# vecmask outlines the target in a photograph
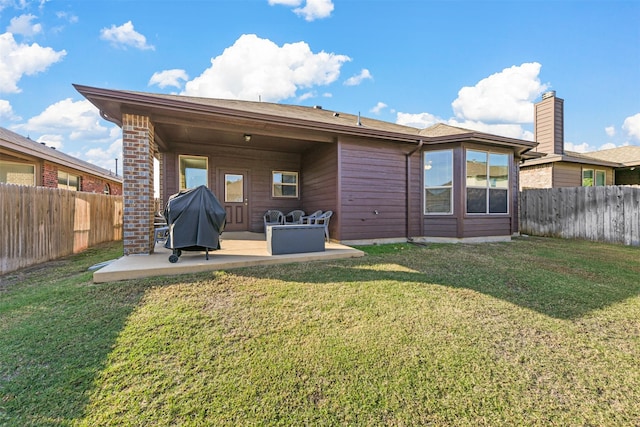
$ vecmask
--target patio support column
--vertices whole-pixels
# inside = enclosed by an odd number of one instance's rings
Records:
[[[122,117],[123,145],[123,190],[124,208],[123,229],[124,255],[143,254],[151,254],[155,243],[153,234],[155,205],[154,200],[154,187],[153,164],[155,145],[153,124],[148,116],[124,113]]]

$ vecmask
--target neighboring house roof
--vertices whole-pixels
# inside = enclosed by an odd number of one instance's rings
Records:
[[[5,128],[0,127],[0,147],[5,147],[14,151],[45,160],[96,176],[107,179],[111,181],[122,182],[122,177],[117,176],[110,171],[69,155],[20,135]]]
[[[632,146],[630,145],[611,149],[601,150],[593,152],[583,153],[585,157],[606,161],[619,163],[625,167],[640,166],[640,146]]]
[[[526,161],[522,166],[530,166],[558,162],[565,162],[583,164],[588,165],[610,167],[614,168],[631,167],[640,165],[640,146],[625,146],[625,147],[582,153],[567,151],[563,154],[548,154],[540,158]]]
[[[169,124],[177,114],[183,115],[187,114],[213,116],[237,125],[238,121],[260,123],[259,129],[275,130],[295,128],[301,132],[346,135],[391,140],[410,143],[416,143],[421,140],[426,144],[446,143],[465,139],[513,148],[520,154],[527,152],[536,146],[535,142],[493,135],[441,124],[425,129],[421,129],[321,108],[250,101],[206,98],[105,89],[75,85],[76,89],[99,109],[103,118],[121,125],[123,106],[132,111],[140,109],[142,113],[152,115],[156,124],[164,120]],[[171,114],[171,118],[167,119],[167,114]]]

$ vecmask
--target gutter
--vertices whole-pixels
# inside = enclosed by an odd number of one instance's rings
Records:
[[[410,157],[419,150],[423,147],[424,143],[423,139],[420,139],[417,146],[410,152],[405,154],[406,158],[406,178],[405,201],[405,207],[406,211],[405,216],[405,230],[406,238],[408,242],[412,242],[414,240],[410,235],[410,214],[411,210],[410,197],[410,182],[411,176],[410,169]]]

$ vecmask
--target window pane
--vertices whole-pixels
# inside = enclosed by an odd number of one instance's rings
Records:
[[[508,213],[508,191],[500,189],[489,189],[489,213]]]
[[[67,189],[68,183],[68,175],[67,173],[62,171],[58,171],[58,188]]]
[[[489,157],[490,175],[489,186],[492,188],[508,188],[509,174],[509,156],[505,154],[490,154]]]
[[[242,203],[244,200],[243,189],[243,183],[244,179],[243,175],[229,174],[225,174],[225,202],[238,203]]]
[[[452,188],[429,188],[425,190],[425,213],[451,213],[451,200]]]
[[[69,180],[68,189],[71,190],[76,190],[76,191],[80,189],[79,184],[79,179],[77,176],[69,174]]]
[[[466,154],[467,159],[466,164],[466,185],[469,187],[477,186],[482,187],[487,187],[487,153],[468,150],[467,149]]]
[[[424,183],[425,187],[432,187],[451,186],[453,173],[452,150],[441,151],[425,152],[424,157]]]
[[[274,171],[272,174],[272,193],[273,197],[289,197],[294,198],[298,197],[298,172],[284,172]]]
[[[595,172],[595,185],[598,186],[604,186],[605,184],[605,178],[606,176],[605,171],[601,171],[599,170]]]
[[[32,165],[28,165],[12,163],[5,163],[0,161],[0,182],[4,183],[22,185],[27,185],[31,186],[35,185],[35,167]]]
[[[478,188],[467,188],[467,213],[487,213],[487,190]]]
[[[207,185],[207,159],[204,157],[194,157],[180,156],[180,189],[186,189],[195,188],[201,185]]]
[[[584,169],[582,172],[582,186],[593,186],[593,178],[594,170]]]

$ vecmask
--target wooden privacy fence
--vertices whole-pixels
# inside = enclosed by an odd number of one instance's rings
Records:
[[[123,197],[57,189],[0,184],[0,274],[75,253],[99,243],[122,239],[123,207]]]
[[[599,186],[597,187],[575,187],[525,190],[520,193],[520,232],[525,234],[566,238],[574,238],[636,246],[640,246],[640,186]]]

